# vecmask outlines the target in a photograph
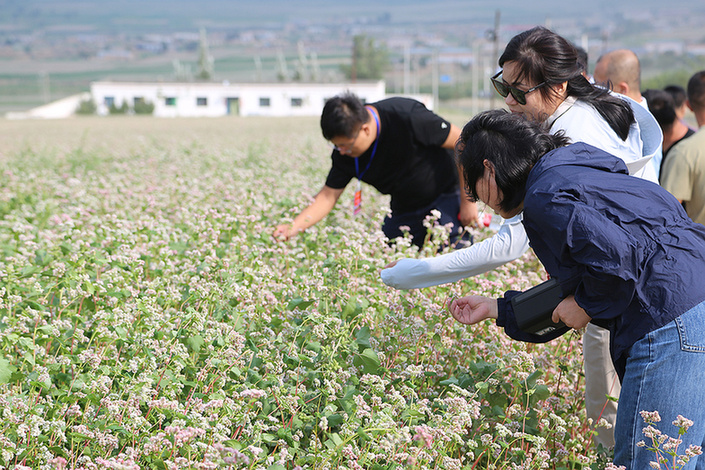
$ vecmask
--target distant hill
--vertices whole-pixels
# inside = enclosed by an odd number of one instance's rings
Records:
[[[666,2],[659,0],[626,0],[619,2],[604,0],[581,2],[546,0],[521,1],[429,0],[360,0],[353,2],[346,0],[266,0],[262,1],[238,0],[133,0],[80,2],[57,0],[4,0],[0,9],[0,34],[9,31],[32,31],[43,30],[50,34],[80,30],[105,33],[161,33],[184,30],[194,31],[201,27],[212,29],[233,29],[259,27],[281,27],[284,23],[305,24],[324,22],[343,23],[360,23],[385,21],[392,25],[412,25],[419,26],[442,22],[466,23],[493,22],[495,10],[500,10],[503,23],[542,24],[548,20],[560,22],[565,20],[582,21],[593,18],[601,18],[605,21],[620,17],[628,18],[649,15],[656,21],[661,14],[698,15],[705,11],[705,2],[678,0]]]
[[[640,0],[575,2],[551,0],[355,0],[91,0],[0,0],[0,115],[6,111],[20,111],[87,90],[92,80],[173,80],[197,66],[200,29],[206,30],[215,71],[211,79],[233,81],[278,80],[282,63],[289,66],[289,77],[302,63],[302,50],[315,65],[323,82],[341,77],[340,65],[349,63],[353,35],[367,34],[389,48],[394,62],[387,84],[393,90],[400,90],[402,79],[401,60],[411,47],[415,49],[418,70],[427,69],[416,77],[419,88],[430,87],[429,50],[447,49],[450,55],[467,56],[477,48],[480,66],[490,69],[496,61],[496,52],[488,44],[498,11],[500,15],[499,37],[494,47],[500,47],[516,33],[538,24],[547,25],[578,45],[589,45],[592,64],[602,51],[616,47],[631,47],[641,56],[644,77],[682,71],[683,77],[704,67],[705,54],[685,54],[686,44],[705,52],[705,2],[688,0]],[[470,75],[465,64],[455,63],[455,69],[443,71],[445,77],[453,76],[452,93],[461,97],[467,95]]]

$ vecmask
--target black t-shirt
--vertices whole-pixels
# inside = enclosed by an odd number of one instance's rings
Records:
[[[440,195],[455,190],[458,186],[458,177],[452,151],[441,147],[449,135],[450,123],[430,111],[421,103],[412,99],[396,97],[372,103],[379,115],[381,129],[375,154],[368,168],[375,144],[359,157],[359,169],[363,181],[371,185],[382,193],[391,195],[391,208],[393,213],[402,213],[414,211],[429,205]],[[334,189],[343,189],[356,175],[354,158],[334,150],[331,155],[332,165],[325,184]]]

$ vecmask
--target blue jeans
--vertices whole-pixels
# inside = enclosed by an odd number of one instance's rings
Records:
[[[435,223],[439,225],[453,224],[450,236],[450,242],[455,243],[461,234],[463,230],[462,224],[459,222],[458,215],[460,211],[460,193],[457,189],[456,191],[442,194],[428,206],[415,211],[395,214],[385,217],[382,229],[389,241],[404,235],[400,227],[405,226],[409,227],[409,232],[412,237],[412,243],[420,248],[423,246],[427,233],[427,229],[423,224],[424,219],[429,215],[432,209],[437,209],[441,214],[440,218]],[[463,237],[463,241],[471,241],[470,235],[466,233]]]
[[[615,428],[615,464],[624,466],[629,470],[643,470],[651,468],[648,463],[655,460],[655,454],[644,447],[638,447],[637,442],[642,441],[651,446],[651,440],[645,437],[642,431],[646,426],[639,411],[658,411],[662,420],[653,426],[670,437],[678,439],[678,428],[672,424],[679,414],[695,423],[682,437],[683,442],[678,446],[677,453],[682,456],[689,445],[700,445],[705,451],[705,301],[683,314],[667,325],[648,334],[631,347],[622,384]],[[691,459],[683,470],[705,470],[705,454]]]

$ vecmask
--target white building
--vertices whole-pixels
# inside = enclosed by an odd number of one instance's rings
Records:
[[[153,115],[157,117],[215,117],[228,115],[251,116],[316,116],[320,114],[327,99],[346,91],[353,92],[365,102],[373,102],[385,98],[385,81],[346,83],[224,83],[153,82],[149,83],[131,82],[114,82],[100,81],[91,84],[91,96],[97,106],[97,113],[103,115],[108,114],[111,104],[119,108],[125,103],[131,108],[140,101],[153,104],[154,108]],[[433,105],[426,99],[420,99],[431,109]]]

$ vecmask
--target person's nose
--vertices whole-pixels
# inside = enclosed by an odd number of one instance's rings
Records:
[[[506,97],[505,98],[505,104],[510,105],[517,105],[519,104],[511,93],[508,93]]]

